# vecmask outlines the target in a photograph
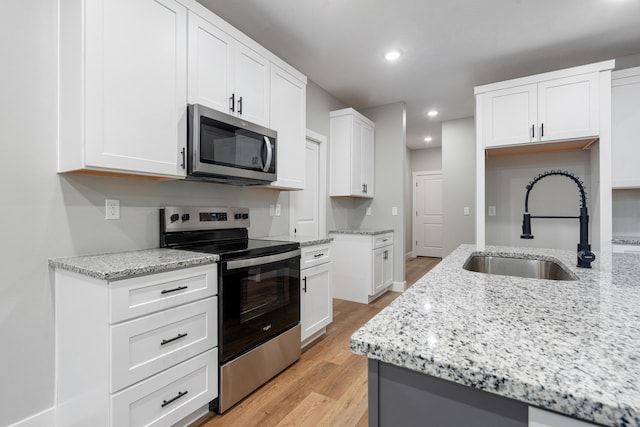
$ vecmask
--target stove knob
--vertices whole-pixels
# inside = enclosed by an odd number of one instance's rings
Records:
[[[234,219],[238,220],[242,219],[242,214],[238,213],[235,213],[234,215]]]
[[[247,219],[249,218],[249,214],[247,213],[243,213],[242,216],[243,219]]]
[[[184,214],[183,214],[181,218],[183,222],[188,221],[190,218],[190,214],[186,213]]]
[[[177,214],[173,214],[170,216],[170,220],[173,224],[173,222],[178,221],[179,217],[179,215]]]

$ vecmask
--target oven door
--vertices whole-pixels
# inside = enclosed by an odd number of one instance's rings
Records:
[[[289,252],[253,258],[223,261],[220,270],[220,360],[222,364],[248,351],[273,337],[298,324],[300,320],[300,249]]]

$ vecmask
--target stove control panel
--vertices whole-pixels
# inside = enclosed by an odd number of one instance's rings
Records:
[[[208,207],[165,207],[160,210],[160,220],[161,232],[169,232],[199,230],[231,228],[248,228],[250,224],[249,208],[230,208]]]

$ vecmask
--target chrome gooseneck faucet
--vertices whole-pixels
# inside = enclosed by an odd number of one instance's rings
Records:
[[[566,171],[552,170],[543,173],[534,178],[526,187],[527,191],[525,199],[525,211],[523,217],[522,232],[521,239],[533,239],[531,232],[531,218],[560,218],[579,219],[580,227],[580,240],[577,246],[577,267],[586,268],[591,268],[591,264],[595,259],[595,255],[591,251],[591,246],[588,242],[588,228],[589,220],[586,202],[586,193],[582,181],[572,174]],[[564,176],[574,181],[578,187],[580,192],[580,216],[530,216],[528,208],[528,201],[530,192],[535,184],[542,179],[554,175]]]

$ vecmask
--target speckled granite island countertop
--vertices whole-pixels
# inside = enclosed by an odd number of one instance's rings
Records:
[[[171,270],[212,263],[219,260],[219,255],[201,253],[179,250],[160,248],[125,252],[64,258],[54,258],[49,260],[49,265],[54,268],[59,268],[103,280],[116,280]]]
[[[355,229],[351,230],[329,230],[329,234],[344,234],[365,235],[377,235],[381,234],[390,233],[394,231],[393,229]]]
[[[482,252],[513,254],[524,253],[556,258],[578,275],[579,282],[528,279],[471,272],[461,268],[467,257],[476,251],[475,245],[462,245],[365,325],[351,337],[351,350],[359,355],[507,397],[535,406],[589,421],[611,426],[640,426],[640,254],[613,254],[611,258],[597,259],[590,270],[575,267],[576,251],[525,248],[488,247]]]
[[[279,235],[277,236],[259,237],[258,239],[278,241],[296,242],[300,244],[300,247],[314,246],[324,244],[330,243],[333,239],[332,237],[314,237],[310,236],[288,235]]]

